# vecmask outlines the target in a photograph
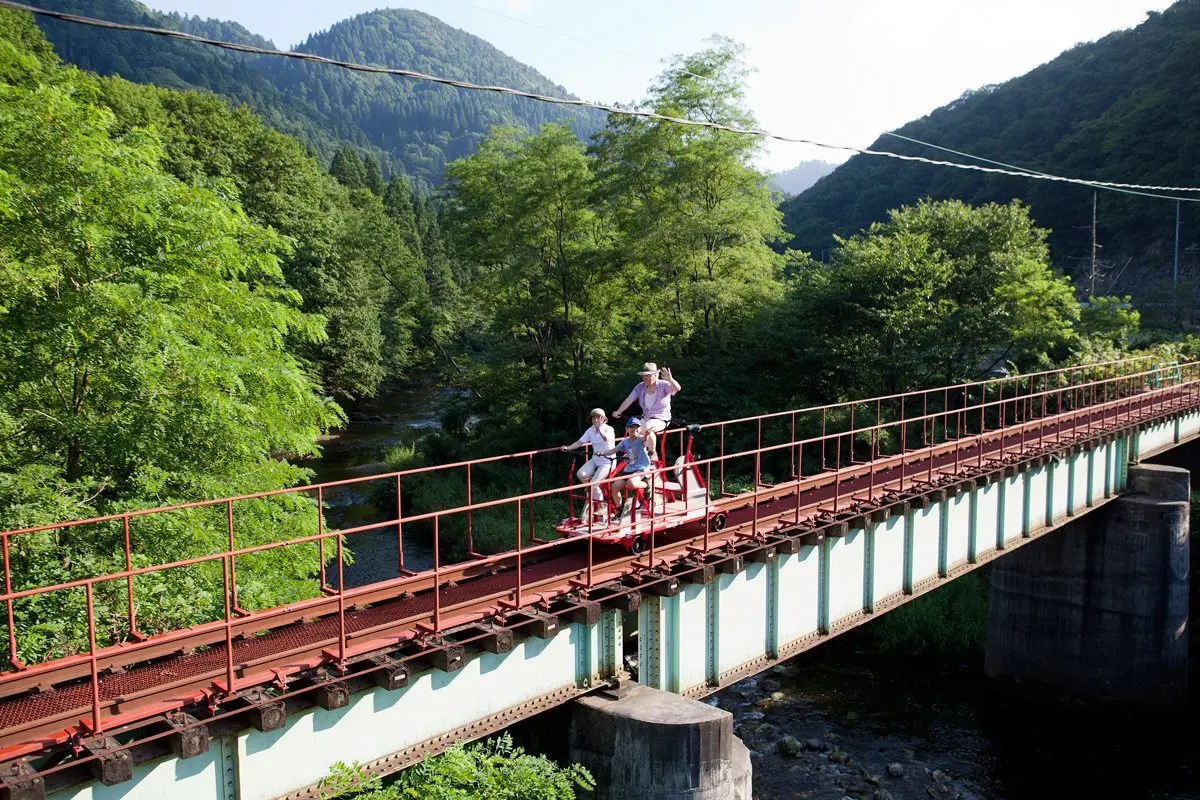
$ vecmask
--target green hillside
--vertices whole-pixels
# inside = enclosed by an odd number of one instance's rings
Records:
[[[1163,13],[1153,13],[1135,29],[1116,32],[1096,42],[1079,45],[1025,75],[997,86],[984,87],[899,129],[899,134],[1036,170],[1100,180],[1173,185],[1200,185],[1200,110],[1191,102],[1200,92],[1200,0],[1182,0]],[[958,198],[974,204],[1018,198],[1030,204],[1036,223],[1053,230],[1050,241],[1054,263],[1081,282],[1090,266],[1092,191],[1087,188],[949,169],[858,155],[804,193],[784,204],[785,225],[797,238],[791,243],[820,257],[832,247],[834,234],[846,235],[887,217],[888,210],[923,198]],[[1141,290],[1170,275],[1174,247],[1175,203],[1103,192],[1099,193],[1098,228],[1102,274],[1096,288],[1106,289],[1128,263],[1114,290],[1122,293]],[[1184,203],[1182,228],[1185,272],[1190,276],[1196,256],[1185,249],[1198,239],[1198,211]],[[884,135],[871,147],[943,159],[965,160]]]
[[[442,164],[470,153],[493,125],[513,125],[532,130],[550,121],[580,122],[571,126],[585,136],[603,125],[603,116],[527,100],[381,76],[364,75],[301,62],[270,59],[259,62],[263,74],[286,95],[313,104],[320,113],[343,120],[366,133],[369,141],[403,164],[408,172],[424,176],[439,175]],[[531,68],[511,58],[483,40],[445,24],[430,15],[411,10],[387,9],[358,15],[311,37],[296,49],[335,59],[405,68],[477,83],[510,86],[563,97],[569,93]]]
[[[440,183],[443,164],[470,152],[493,126],[503,124],[531,130],[550,120],[567,120],[578,133],[585,136],[603,125],[603,116],[503,96],[469,92],[383,76],[358,75],[331,67],[235,53],[192,43],[42,20],[38,21],[62,59],[88,70],[169,88],[209,90],[249,106],[275,128],[299,138],[327,163],[337,148],[346,144],[374,153],[389,171],[402,170],[427,183]],[[413,69],[482,83],[507,85],[547,94],[566,95],[566,90],[475,36],[449,26],[428,15],[408,10],[382,10],[356,16],[311,37],[297,49],[331,58]],[[118,21],[176,29],[203,36],[268,46],[272,43],[233,22],[156,13],[134,0],[46,0],[49,8]]]

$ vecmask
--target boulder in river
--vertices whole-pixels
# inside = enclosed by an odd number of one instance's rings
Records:
[[[887,769],[888,775],[894,778],[899,778],[904,776],[905,772],[904,766],[898,762],[893,762],[888,765]]]
[[[800,756],[804,750],[803,745],[794,737],[790,735],[786,735],[779,741],[779,752],[783,755],[795,758]]]

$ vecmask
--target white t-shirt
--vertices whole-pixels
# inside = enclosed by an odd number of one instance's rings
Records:
[[[593,447],[591,451],[593,456],[599,451],[607,451],[615,446],[615,434],[613,429],[609,424],[604,424],[598,429],[591,424],[575,444],[580,445],[589,444]]]

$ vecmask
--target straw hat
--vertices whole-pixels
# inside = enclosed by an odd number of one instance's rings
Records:
[[[653,362],[645,362],[643,365],[643,369],[637,374],[641,376],[657,375],[659,371],[657,364]]]

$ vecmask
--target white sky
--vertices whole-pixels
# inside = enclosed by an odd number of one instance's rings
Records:
[[[416,8],[483,38],[585,99],[613,102],[639,99],[667,56],[701,50],[705,38],[717,32],[748,45],[747,60],[754,69],[747,98],[761,125],[775,132],[839,144],[866,146],[878,136],[959,97],[964,91],[1019,76],[1074,45],[1141,22],[1148,11],[1171,5],[1160,0],[727,0],[392,0],[147,0],[154,8],[233,20],[287,48],[348,16],[386,6]],[[847,153],[773,142],[761,166],[781,170],[807,159],[845,160]],[[579,37],[573,40],[545,28]]]

